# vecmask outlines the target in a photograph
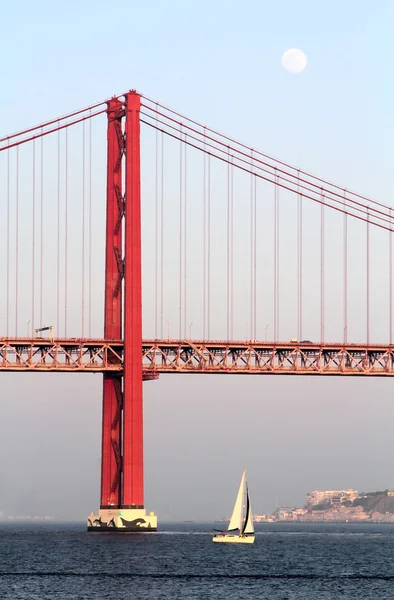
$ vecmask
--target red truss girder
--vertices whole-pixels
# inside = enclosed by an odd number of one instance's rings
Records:
[[[322,375],[356,375],[387,376],[394,375],[394,346],[375,345],[335,344],[289,343],[255,342],[195,341],[166,341],[144,340],[143,345],[143,370],[161,373],[251,374]]]
[[[251,374],[394,376],[394,346],[382,345],[342,344],[315,344],[258,342],[194,341],[164,340],[143,340],[141,351],[143,380],[155,379],[162,373]],[[17,372],[90,372],[123,373],[123,342],[99,339],[57,339],[53,341],[45,339],[0,338],[0,371]]]
[[[99,340],[85,340],[57,339],[53,341],[48,340],[26,339],[17,338],[11,339],[0,338],[0,370],[7,371],[15,371],[44,372],[52,371],[63,372],[112,372],[118,372],[123,370],[123,344],[118,342]]]

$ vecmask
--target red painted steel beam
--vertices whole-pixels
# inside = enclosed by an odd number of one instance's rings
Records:
[[[157,340],[144,340],[143,361],[144,369],[155,372],[166,373],[239,374],[323,375],[360,376],[394,376],[394,346],[354,344],[315,344],[311,342],[278,343],[253,341],[248,342]]]
[[[124,151],[124,138],[122,130],[122,120],[124,116],[124,109],[122,103],[115,98],[108,102],[107,115],[108,119],[107,132],[107,186],[106,227],[105,282],[104,337],[109,340],[122,339],[122,282],[123,272],[122,249],[122,219],[124,211],[124,201],[122,191],[122,159]],[[122,399],[122,376],[105,372],[103,382],[102,436],[101,481],[101,497],[100,504],[101,508],[120,505],[121,499],[121,421]],[[110,362],[117,362],[116,357],[112,356]]]
[[[140,112],[141,96],[132,90],[125,97],[126,123],[125,129],[126,141],[126,169],[125,218],[125,273],[124,328],[124,394],[123,433],[123,487],[122,508],[142,508],[144,504],[143,457],[143,411],[141,350],[142,344],[142,300],[141,277],[141,208],[140,185]]]
[[[394,345],[376,344],[326,343],[322,344],[308,343],[278,343],[259,341],[248,342],[244,341],[165,340],[147,339],[142,341],[139,357],[141,364],[143,380],[152,380],[164,373],[224,374],[348,376],[394,377]],[[85,339],[0,338],[0,372],[38,372],[111,373],[119,377],[123,376],[123,340]]]

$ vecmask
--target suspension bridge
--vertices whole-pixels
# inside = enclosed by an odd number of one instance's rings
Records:
[[[210,128],[136,92],[132,91],[0,139],[0,173],[2,205],[0,268],[3,292],[0,298],[0,372],[103,372],[101,494],[99,511],[88,516],[88,531],[156,531],[157,516],[145,511],[143,475],[143,382],[170,373],[371,376],[389,377],[394,375],[392,301],[392,235],[394,223],[391,207],[306,172]]]

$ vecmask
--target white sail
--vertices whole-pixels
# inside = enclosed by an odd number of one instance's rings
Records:
[[[241,529],[242,525],[242,517],[244,498],[244,494],[246,475],[246,469],[245,469],[242,476],[238,493],[232,514],[228,528],[228,532],[235,529]]]
[[[222,543],[253,544],[255,540],[252,512],[248,489],[246,479],[246,468],[242,475],[242,476],[236,500],[228,528],[224,531],[213,536],[212,541]],[[244,514],[245,504],[244,505],[245,495],[246,491],[246,514]]]
[[[243,533],[248,534],[254,533],[254,529],[252,512],[250,499],[248,489],[247,490],[247,510],[245,526],[243,532]]]

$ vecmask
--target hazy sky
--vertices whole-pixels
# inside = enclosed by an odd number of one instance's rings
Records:
[[[0,134],[7,134],[133,88],[251,145],[309,171],[393,205],[393,122],[394,88],[392,83],[394,10],[392,2],[342,1],[257,2],[200,2],[193,5],[174,1],[126,4],[118,12],[99,0],[61,4],[39,0],[33,4],[16,0],[2,10]],[[379,379],[194,376],[162,376],[158,382],[144,383],[145,405],[146,508],[157,512],[160,519],[212,519],[230,512],[243,466],[248,468],[253,510],[272,511],[277,503],[302,505],[305,493],[311,489],[353,487],[362,490],[394,488],[392,461],[394,412],[391,381]],[[101,376],[0,375],[0,505],[7,513],[48,514],[81,520],[99,505],[101,394]],[[301,48],[309,58],[306,70],[296,76],[281,68],[281,54],[292,47]],[[101,311],[100,281],[98,277],[95,313]],[[363,340],[362,322],[354,325],[354,332]],[[238,330],[243,331],[248,317],[239,316]],[[2,252],[0,275],[4,282],[5,266]],[[101,242],[97,242],[97,255],[102,258]],[[375,325],[382,340],[382,326]],[[97,181],[103,176],[98,168]]]

